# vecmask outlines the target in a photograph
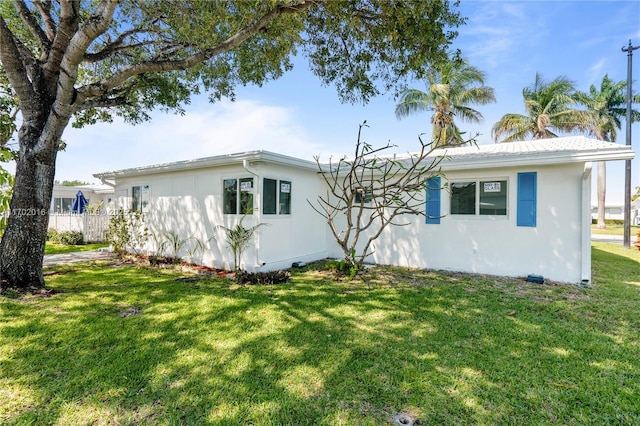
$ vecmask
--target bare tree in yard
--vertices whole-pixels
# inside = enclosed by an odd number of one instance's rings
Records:
[[[360,125],[353,159],[343,157],[335,163],[322,164],[319,157],[315,157],[322,177],[328,189],[326,195],[318,197],[315,203],[310,202],[311,206],[326,220],[335,240],[343,251],[345,262],[356,270],[361,268],[366,258],[374,253],[373,243],[387,226],[402,226],[397,220],[402,217],[411,216],[425,216],[425,196],[427,179],[441,175],[439,164],[442,160],[443,156],[429,156],[438,146],[438,142],[426,143],[419,137],[420,151],[401,157],[380,155],[395,147],[390,144],[376,148],[362,140],[362,130],[366,123]]]
[[[341,101],[364,102],[410,78],[423,78],[429,66],[446,60],[446,51],[457,34],[455,29],[465,21],[455,9],[458,4],[443,0],[401,2],[386,0],[276,0],[272,1],[140,0],[9,0],[0,2],[0,72],[8,81],[17,98],[22,120],[18,130],[19,148],[10,217],[0,246],[0,286],[21,289],[44,287],[42,263],[58,148],[67,124],[82,126],[119,117],[130,123],[138,123],[149,118],[148,112],[156,108],[180,113],[192,94],[204,88],[213,102],[225,97],[234,99],[234,86],[250,84],[260,85],[292,69],[292,57],[298,53],[308,58],[310,68],[324,84],[336,86]]]

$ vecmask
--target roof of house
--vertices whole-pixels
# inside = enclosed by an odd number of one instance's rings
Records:
[[[590,139],[583,136],[573,136],[557,138],[486,145],[478,145],[435,149],[428,157],[442,159],[440,166],[445,170],[482,169],[500,167],[512,167],[615,160],[628,160],[634,158],[634,152],[630,146]],[[318,164],[314,161],[310,161],[262,150],[230,154],[113,171],[93,174],[93,176],[102,180],[120,177],[160,173],[236,164],[248,165],[255,162],[264,162],[318,171]],[[396,156],[396,160],[401,160],[403,156]],[[411,154],[405,154],[407,159]]]
[[[102,180],[128,176],[151,174],[205,168],[228,165],[261,162],[267,162],[273,164],[277,164],[306,169],[318,170],[318,166],[316,162],[262,150],[257,150],[240,153],[229,154],[175,162],[119,170],[99,173],[94,174],[93,176]]]
[[[63,185],[54,185],[53,189],[54,193],[71,192],[75,193],[78,191],[88,192],[92,192],[98,194],[114,193],[114,187],[106,184],[87,184],[85,185],[77,185],[73,186]]]
[[[630,146],[590,139],[582,136],[565,137],[486,145],[478,145],[450,148],[441,148],[433,151],[429,156],[443,157],[442,168],[452,170],[487,168],[510,166],[550,165],[554,164],[618,160],[629,160],[634,158],[634,152]]]

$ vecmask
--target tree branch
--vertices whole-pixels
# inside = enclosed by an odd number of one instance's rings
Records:
[[[94,98],[87,100],[76,108],[76,111],[84,111],[89,109],[102,108],[108,108],[120,106],[127,104],[127,100],[126,96],[109,96],[105,95],[99,98]]]
[[[35,100],[36,96],[26,70],[24,62],[21,59],[20,49],[17,41],[8,27],[4,19],[0,15],[0,60],[9,80],[10,84],[17,95],[20,102],[20,108],[24,113],[29,114],[38,109],[39,105]]]
[[[229,38],[214,47],[201,50],[181,60],[148,61],[124,67],[117,71],[109,77],[99,82],[84,86],[78,90],[78,99],[82,102],[88,98],[98,96],[119,85],[128,79],[136,75],[151,72],[172,71],[189,69],[213,57],[232,50],[280,16],[286,14],[298,13],[307,9],[318,2],[314,0],[302,0],[298,3],[290,6],[282,5],[277,5],[258,20],[248,25]]]
[[[101,0],[96,12],[80,30],[74,33],[72,32],[64,36],[69,38],[69,34],[74,34],[67,44],[59,66],[60,70],[57,81],[57,92],[55,96],[55,101],[52,106],[52,110],[43,129],[42,134],[50,135],[51,140],[56,140],[61,137],[65,126],[58,125],[60,121],[68,122],[73,112],[72,101],[76,95],[74,85],[77,79],[78,69],[87,48],[97,37],[108,29],[112,21],[114,12],[119,0]],[[79,0],[61,1],[61,24],[58,35],[65,30],[75,29],[78,17]],[[46,150],[50,140],[41,139],[35,148],[39,150]],[[55,60],[50,59],[49,63],[55,67]],[[61,35],[60,42],[62,46],[64,39]],[[57,44],[58,36],[56,36],[56,44]],[[100,95],[108,92],[104,91]]]
[[[124,32],[118,36],[118,38],[110,43],[107,43],[105,47],[99,51],[94,53],[85,53],[84,60],[88,62],[97,62],[108,58],[110,55],[124,51],[128,49],[134,49],[136,48],[155,44],[156,42],[152,40],[131,44],[124,44],[126,39],[131,36],[150,33],[151,31],[140,28],[136,28]]]
[[[46,64],[43,67],[51,78],[57,78],[58,71],[67,49],[76,30],[79,20],[79,9],[80,7],[79,0],[65,0],[60,3],[60,9],[59,28],[55,35]],[[63,73],[67,72],[63,68]]]
[[[47,39],[51,41],[54,40],[56,32],[56,25],[50,13],[51,9],[51,0],[34,0],[33,2],[41,16],[45,27],[45,32]]]
[[[50,42],[46,35],[40,26],[23,0],[13,0],[13,4],[20,18],[24,23],[40,46],[43,52],[49,51]]]

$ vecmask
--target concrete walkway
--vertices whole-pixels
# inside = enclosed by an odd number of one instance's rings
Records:
[[[84,262],[100,260],[106,260],[115,258],[115,255],[111,252],[104,250],[97,250],[93,251],[88,251],[76,252],[60,254],[44,255],[43,262],[44,265],[64,264],[79,262]]]
[[[618,235],[596,234],[591,234],[591,241],[601,242],[616,243],[623,244],[624,239],[622,235]],[[630,240],[632,246],[637,240],[637,236],[632,234]]]

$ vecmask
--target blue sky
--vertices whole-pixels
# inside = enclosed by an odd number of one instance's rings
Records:
[[[323,87],[317,78],[310,73],[304,60],[298,60],[293,70],[280,79],[259,87],[239,87],[235,102],[224,101],[210,105],[204,96],[193,99],[184,116],[155,113],[151,122],[136,126],[119,123],[97,125],[78,130],[69,127],[62,138],[69,144],[65,152],[59,152],[56,176],[58,180],[78,179],[94,183],[93,173],[250,150],[262,149],[312,160],[315,154],[326,160],[331,156],[351,153],[360,123],[366,120],[369,126],[364,137],[370,144],[381,145],[389,141],[397,146],[396,153],[417,150],[419,133],[430,133],[429,114],[425,113],[398,121],[394,114],[395,103],[392,94],[383,95],[364,105],[340,104],[334,87]],[[538,71],[547,81],[563,74],[573,80],[579,90],[587,91],[592,83],[598,86],[606,73],[616,81],[627,80],[627,55],[620,50],[631,39],[635,45],[640,45],[640,1],[475,1],[463,0],[459,11],[468,18],[467,25],[461,27],[453,47],[461,50],[470,63],[487,74],[487,84],[495,88],[498,103],[477,107],[486,118],[479,126],[461,123],[460,127],[470,134],[480,133],[478,144],[492,144],[490,128],[506,112],[524,113],[522,89],[532,83]],[[622,203],[624,183],[624,162],[615,162],[608,165],[607,201]],[[640,92],[640,49],[634,52],[634,92]],[[640,185],[640,161],[637,157],[633,162],[632,187]],[[640,124],[633,125],[633,149],[640,154]],[[618,134],[618,143],[625,143],[625,123]],[[424,82],[416,81],[411,87],[425,89]]]

